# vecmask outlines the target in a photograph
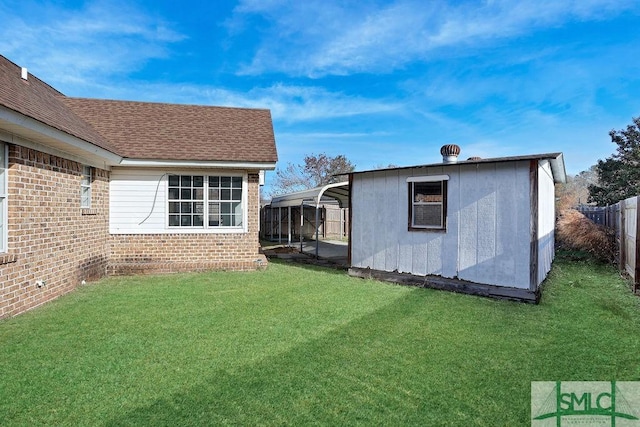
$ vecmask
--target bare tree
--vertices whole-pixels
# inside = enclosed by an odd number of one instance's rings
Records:
[[[570,208],[574,208],[581,204],[587,203],[589,196],[589,186],[598,184],[598,176],[595,164],[587,170],[581,172],[574,176],[568,175],[567,178],[566,183],[556,185],[557,209],[559,211]]]
[[[346,179],[346,175],[354,170],[355,166],[343,155],[332,157],[322,153],[318,155],[313,154],[305,156],[304,160],[304,164],[298,164],[288,163],[285,169],[276,169],[276,177],[270,193],[272,197],[278,195],[299,191],[341,181]]]

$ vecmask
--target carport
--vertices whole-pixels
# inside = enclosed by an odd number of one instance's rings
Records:
[[[318,257],[319,253],[319,209],[321,204],[328,199],[336,200],[341,208],[349,208],[350,189],[348,181],[344,181],[310,189],[291,193],[280,196],[274,197],[271,201],[270,205],[272,209],[277,208],[280,213],[283,208],[288,209],[288,228],[287,232],[288,240],[288,244],[292,245],[291,214],[291,207],[300,206],[301,218],[300,217],[301,229],[304,222],[303,210],[305,206],[312,206],[315,210],[315,233],[316,247],[315,256]],[[300,251],[303,252],[303,236],[300,232]]]

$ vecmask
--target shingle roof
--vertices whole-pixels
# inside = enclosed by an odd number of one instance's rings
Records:
[[[125,158],[145,160],[211,161],[244,162],[277,162],[277,155],[270,110],[123,101],[118,101],[67,97],[47,84],[30,74],[28,80],[21,79],[21,68],[0,55],[0,105],[32,118]]]
[[[270,110],[188,105],[74,98],[66,97],[63,102],[80,117],[89,123],[111,143],[115,146],[118,153],[125,157],[139,159],[218,161],[274,162],[277,158]]]
[[[87,123],[76,115],[63,103],[64,95],[39,79],[32,75],[28,75],[28,80],[24,80],[21,76],[21,68],[4,57],[0,56],[0,104],[8,108],[66,133],[82,139],[107,150],[113,152],[113,148],[109,142]]]

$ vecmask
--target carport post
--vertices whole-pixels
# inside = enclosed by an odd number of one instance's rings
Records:
[[[278,210],[278,243],[281,244],[282,238],[281,227],[282,223],[281,212],[281,207],[279,207]]]
[[[304,201],[302,201],[300,207],[300,232],[299,230],[300,236],[300,251],[302,254],[303,250],[303,234],[304,214]]]
[[[288,245],[286,246],[290,247],[291,245],[292,234],[291,231],[291,206],[288,206]]]
[[[315,218],[316,236],[316,250],[315,252],[317,260],[319,257],[319,209],[317,205],[316,206]]]
[[[269,232],[270,240],[273,241],[273,221],[274,217],[273,208],[270,204],[269,215],[270,225]]]

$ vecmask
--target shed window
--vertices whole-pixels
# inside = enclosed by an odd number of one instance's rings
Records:
[[[408,180],[409,208],[409,230],[446,230],[447,181],[448,177],[439,176],[437,177],[413,177]]]

